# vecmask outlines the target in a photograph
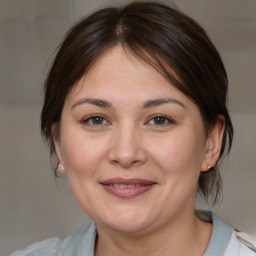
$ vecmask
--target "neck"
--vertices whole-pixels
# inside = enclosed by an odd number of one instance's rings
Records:
[[[164,256],[172,256],[170,255],[181,256],[187,255],[194,256],[201,256],[206,249],[210,238],[212,226],[210,223],[203,222],[192,213],[181,216],[180,215],[174,220],[169,222],[168,225],[161,226],[148,232],[143,231],[135,234],[131,234],[123,233],[111,230],[102,229],[101,227],[97,227],[98,233],[98,240],[96,245],[95,256],[110,256],[114,255],[131,256],[155,256],[159,255]]]

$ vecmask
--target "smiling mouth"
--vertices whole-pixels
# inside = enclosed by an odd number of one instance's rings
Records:
[[[109,186],[113,186],[119,188],[131,188],[140,187],[143,185],[139,184],[127,184],[129,185],[125,184],[109,184]]]
[[[140,179],[126,179],[114,178],[116,179],[111,179],[100,182],[104,189],[111,194],[120,198],[126,198],[128,199],[136,197],[152,189],[156,183],[151,181]]]

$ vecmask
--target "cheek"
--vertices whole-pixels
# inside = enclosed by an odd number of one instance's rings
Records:
[[[69,175],[88,176],[92,174],[100,163],[102,162],[106,151],[106,146],[103,141],[98,138],[93,139],[88,136],[83,135],[83,133],[79,133],[77,132],[75,136],[66,136],[62,139],[61,148],[63,160],[67,171]]]
[[[204,152],[203,149],[203,145],[204,137],[200,136],[188,129],[183,132],[179,132],[171,134],[165,138],[160,141],[152,141],[150,148],[151,154],[156,162],[167,175],[187,176],[194,175],[199,173]]]
[[[194,205],[194,199],[196,194],[202,159],[203,151],[203,141],[201,136],[195,136],[197,135],[188,131],[184,133],[175,133],[159,143],[151,144],[151,155],[153,160],[153,164],[157,170],[162,173],[160,180],[160,182],[163,186],[162,197],[158,197],[164,202],[166,212],[171,212],[173,208],[188,204]]]
[[[92,206],[98,202],[94,202],[95,195],[91,193],[95,190],[95,186],[97,183],[99,173],[96,171],[99,170],[102,163],[104,163],[104,159],[106,147],[106,143],[100,142],[99,139],[93,139],[89,136],[85,136],[80,133],[76,133],[76,136],[70,136],[66,133],[62,141],[61,147],[66,171],[69,182],[70,187],[75,198],[79,205],[83,208],[85,212],[90,215]]]

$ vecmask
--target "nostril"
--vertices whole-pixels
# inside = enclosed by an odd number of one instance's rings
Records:
[[[118,163],[118,161],[116,160],[111,160],[111,163],[117,165]]]
[[[143,163],[145,161],[136,160],[122,159],[118,158],[120,159],[113,159],[110,161],[113,165],[117,165],[121,166],[126,169],[134,166],[137,166]]]
[[[108,156],[107,154],[108,159],[112,164],[121,166],[124,168],[128,168],[132,166],[139,165],[145,162],[147,158],[146,152],[141,143],[138,143],[138,141],[128,133],[124,133],[128,135],[120,139],[120,137],[113,139],[113,143],[109,149]]]

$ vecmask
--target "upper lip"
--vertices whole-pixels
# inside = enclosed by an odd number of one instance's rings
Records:
[[[148,180],[137,178],[126,179],[122,178],[111,178],[106,180],[100,181],[100,184],[106,185],[115,184],[123,184],[127,185],[132,184],[137,185],[135,184],[145,185],[149,185],[156,184],[156,182]]]

